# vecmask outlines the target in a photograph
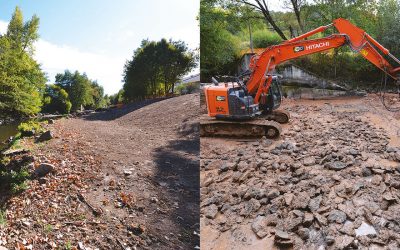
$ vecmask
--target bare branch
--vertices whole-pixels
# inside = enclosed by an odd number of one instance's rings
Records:
[[[245,1],[246,0],[241,0],[242,3],[249,5],[261,11],[263,10],[258,6],[249,2]]]

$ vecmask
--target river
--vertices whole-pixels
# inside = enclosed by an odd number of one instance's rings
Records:
[[[9,138],[11,136],[13,136],[17,134],[17,129],[18,125],[0,125],[0,149],[1,149],[5,146],[3,142]]]

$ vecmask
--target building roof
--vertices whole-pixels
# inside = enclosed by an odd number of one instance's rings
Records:
[[[200,82],[200,74],[198,73],[199,74],[192,75],[185,78],[183,78],[181,82],[185,84],[187,83],[196,82]]]

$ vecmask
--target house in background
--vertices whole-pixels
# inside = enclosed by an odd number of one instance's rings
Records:
[[[200,73],[192,75],[191,75],[182,79],[179,82],[175,83],[175,92],[181,94],[187,94],[197,92],[200,90]]]

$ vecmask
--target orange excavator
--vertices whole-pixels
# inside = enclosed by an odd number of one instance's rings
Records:
[[[400,73],[400,61],[385,48],[364,31],[345,19],[339,18],[329,25],[323,26],[299,36],[285,41],[278,45],[270,46],[258,54],[253,54],[247,58],[247,69],[233,81],[227,82],[219,82],[212,77],[213,84],[204,87],[208,112],[208,116],[201,118],[200,123],[200,136],[209,136],[250,137],[258,137],[265,136],[272,139],[279,137],[281,130],[280,123],[287,123],[290,118],[289,113],[278,109],[281,102],[281,89],[277,77],[273,75],[274,68],[285,61],[347,45],[355,52],[359,53],[393,79],[398,80]],[[308,37],[326,30],[334,25],[338,33],[322,38],[304,40]]]

